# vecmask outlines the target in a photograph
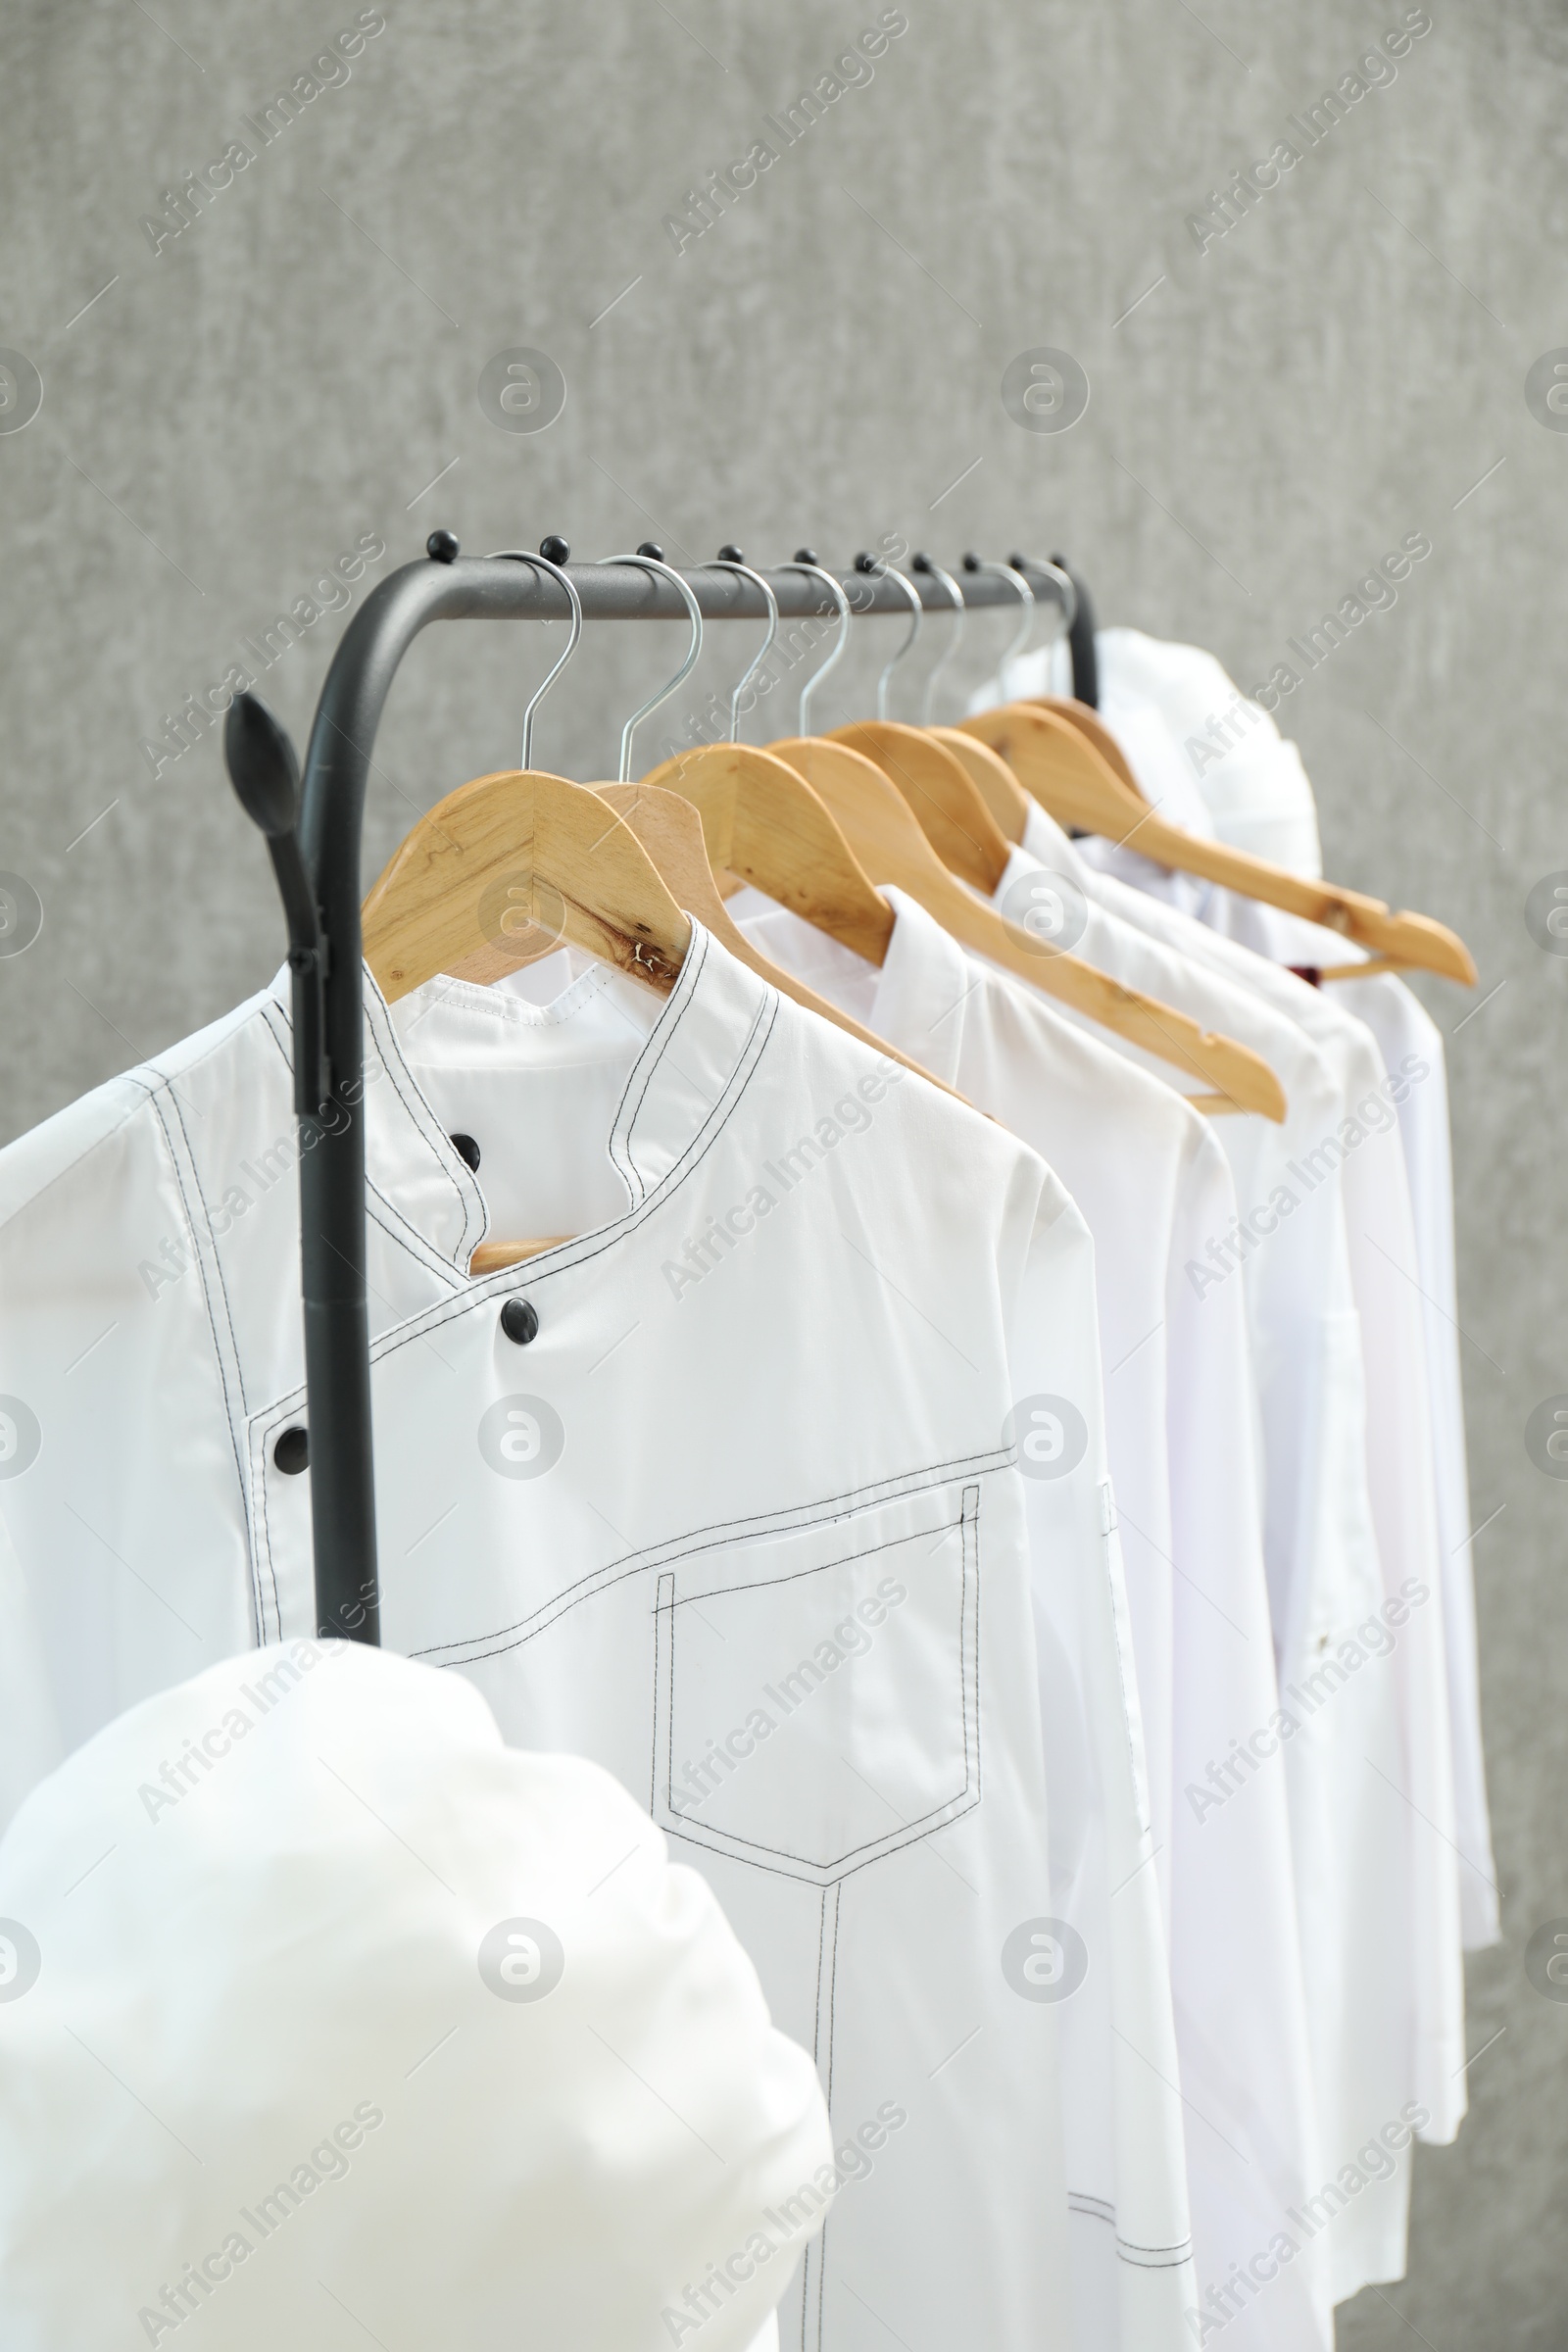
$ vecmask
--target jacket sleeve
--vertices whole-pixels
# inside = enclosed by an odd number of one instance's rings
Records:
[[[0,1641],[29,1646],[38,1663],[37,1710],[48,1709],[67,1752],[123,1708],[255,1641],[250,1554],[240,1462],[246,1401],[219,1345],[224,1307],[204,1204],[178,1160],[176,1091],[130,1078],[95,1092],[0,1155],[0,1494],[20,1574],[0,1594]],[[0,1786],[15,1803],[35,1775],[36,1733],[9,1710],[0,1721]],[[29,1622],[23,1624],[17,1593],[25,1591]]]
[[[1159,1909],[1133,1650],[1106,1444],[1091,1234],[1058,1181],[1035,1161],[1036,1191],[1015,1251],[1008,1355],[1013,1387],[1012,1434],[1026,1494],[1051,1830],[1051,1886],[1060,1925],[1062,1983],[1081,1970],[1082,1979],[1062,2001],[1062,2048],[1067,2172],[1079,2306],[1099,2309],[1112,2340],[1128,2348],[1190,2343],[1183,2316],[1195,2303],[1185,2158],[1168,1963]]]

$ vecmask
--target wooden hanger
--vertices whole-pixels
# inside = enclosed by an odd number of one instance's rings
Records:
[[[728,912],[711,870],[702,815],[690,798],[645,781],[639,784],[596,786],[596,794],[619,814],[641,841],[683,909],[702,923],[731,955],[783,995],[956,1100],[963,1100],[952,1088],[760,954],[739,929]]]
[[[845,743],[816,737],[785,740],[769,748],[797,769],[826,803],[871,879],[905,889],[960,943],[1147,1052],[1209,1081],[1217,1093],[1190,1098],[1199,1108],[1255,1110],[1277,1121],[1284,1117],[1285,1098],[1276,1075],[1261,1058],[1230,1038],[1205,1032],[1191,1018],[1106,976],[1068,953],[1042,953],[1041,942],[973,894],[945,867],[903,797],[881,768]]]
[[[932,731],[885,720],[856,722],[830,731],[825,740],[840,743],[864,755],[891,777],[914,812],[945,866],[989,899],[995,893],[1008,862],[1008,842],[961,761]]]
[[[1147,799],[1118,741],[1094,708],[1069,697],[1039,696],[1020,698],[1032,707],[1038,707],[1065,720],[1076,728],[1098,750],[1104,760],[1141,802]]]
[[[1477,968],[1462,939],[1436,919],[1391,908],[1364,894],[1305,879],[1225,844],[1185,832],[1160,816],[1128,779],[1102,754],[1076,714],[1070,719],[1038,704],[1014,703],[981,712],[963,721],[961,731],[992,747],[1007,761],[1026,790],[1061,824],[1086,830],[1136,849],[1158,865],[1193,874],[1307,919],[1370,949],[1370,960],[1325,968],[1320,978],[1363,978],[1377,971],[1415,967],[1474,986]]]
[[[440,973],[489,984],[562,943],[579,948],[664,995],[673,987],[690,941],[691,925],[634,833],[588,788],[541,771],[506,770],[479,777],[448,795],[415,824],[367,897],[363,911],[365,959],[389,1004]]]
[[[509,770],[483,776],[457,789],[417,821],[369,892],[363,908],[364,957],[389,1004],[441,973],[486,986],[564,943],[579,948],[667,997],[691,940],[691,923],[634,832],[595,792],[545,772]],[[523,1261],[572,1237],[554,1236],[530,1241],[481,1243],[472,1253],[468,1270],[476,1277]]]
[[[728,742],[694,748],[655,766],[643,782],[668,789],[695,805],[702,819],[710,871],[736,874],[878,968],[884,963],[895,925],[895,911],[868,879],[833,816],[793,766],[762,750]]]
[[[954,727],[934,726],[926,730],[957,758],[986,804],[1006,841],[1016,846],[1023,843],[1030,799],[1007,764],[991,747]]]

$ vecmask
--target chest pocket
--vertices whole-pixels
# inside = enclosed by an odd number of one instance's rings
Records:
[[[979,1802],[979,1487],[947,1485],[868,1510],[672,1564],[657,1580],[653,1817],[678,1837],[785,1876],[825,1886],[954,1821]]]

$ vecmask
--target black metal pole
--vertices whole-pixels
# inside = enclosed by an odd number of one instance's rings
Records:
[[[1074,697],[1087,706],[1099,710],[1098,657],[1096,643],[1096,615],[1088,588],[1081,575],[1057,554],[1052,559],[1072,580],[1076,598],[1074,617],[1068,633],[1072,669]]]

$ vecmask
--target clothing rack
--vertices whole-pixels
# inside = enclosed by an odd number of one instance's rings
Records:
[[[563,619],[568,601],[548,569],[512,557],[463,558],[453,533],[433,531],[423,560],[408,564],[379,583],[349,623],[328,668],[312,728],[301,786],[294,749],[276,719],[250,694],[235,697],[225,728],[225,760],[239,800],[267,836],[288,925],[297,1116],[315,1135],[300,1156],[301,1252],[317,1633],[378,1643],[379,1603],[373,1477],[367,1259],[361,848],[364,810],[376,729],[397,666],[420,630],[437,619]],[[688,609],[670,581],[629,564],[568,564],[565,545],[547,538],[540,553],[567,567],[586,620],[686,620]],[[697,568],[682,573],[705,620],[768,618],[762,594],[736,570]],[[960,582],[965,610],[1018,608],[1020,569],[1035,592],[1066,605],[1057,580],[1020,557],[1008,568],[966,569]],[[909,615],[908,596],[878,567],[837,575],[855,615]],[[781,621],[827,616],[822,587],[797,567],[766,572]],[[1093,612],[1081,582],[1067,572],[1077,596],[1069,635],[1078,699],[1095,702]],[[933,617],[955,610],[949,591],[920,570],[898,576]]]

